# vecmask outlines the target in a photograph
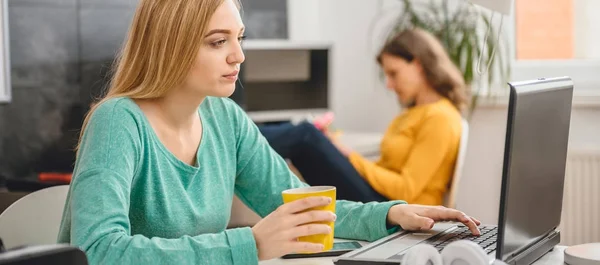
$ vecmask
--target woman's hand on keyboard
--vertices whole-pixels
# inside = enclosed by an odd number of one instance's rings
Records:
[[[469,228],[473,235],[481,235],[478,227],[481,223],[476,219],[467,215],[461,211],[441,206],[428,206],[409,204],[399,204],[391,207],[388,213],[387,220],[390,225],[398,225],[405,230],[428,230],[432,229],[435,222],[444,221],[457,221],[462,223]]]

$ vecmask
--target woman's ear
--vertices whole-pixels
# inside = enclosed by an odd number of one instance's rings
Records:
[[[411,66],[415,68],[417,72],[422,73],[420,74],[424,73],[424,69],[423,68],[420,60],[415,58],[410,62],[409,63]]]

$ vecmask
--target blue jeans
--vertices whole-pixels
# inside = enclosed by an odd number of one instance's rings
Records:
[[[312,186],[323,185],[335,186],[337,189],[337,198],[341,200],[347,200],[363,202],[380,201],[386,201],[387,199],[375,191],[362,177],[356,170],[345,156],[335,147],[325,135],[310,123],[304,122],[297,125],[289,123],[259,126],[260,131],[275,151],[284,158],[289,159],[298,170],[307,183]]]

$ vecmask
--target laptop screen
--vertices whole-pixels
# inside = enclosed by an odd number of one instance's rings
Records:
[[[549,232],[554,230],[560,223],[570,123],[573,85],[569,78],[559,78],[529,82],[512,83],[508,115],[499,222],[499,249],[496,258],[504,260],[512,254],[544,237]]]

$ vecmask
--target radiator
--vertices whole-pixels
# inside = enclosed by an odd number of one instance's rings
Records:
[[[562,216],[559,228],[561,232],[561,245],[571,245],[595,242],[600,242],[600,151],[570,152],[567,162]]]

